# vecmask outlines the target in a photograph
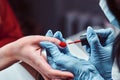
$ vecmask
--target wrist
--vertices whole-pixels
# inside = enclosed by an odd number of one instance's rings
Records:
[[[15,59],[11,54],[12,51],[9,51],[7,47],[8,46],[2,46],[4,47],[0,48],[0,70],[2,70],[8,67],[16,62],[18,61],[16,60]]]
[[[112,80],[112,63],[110,62],[109,63],[107,62],[106,64],[104,61],[103,63],[100,63],[100,65],[97,64],[95,65],[96,69],[98,70],[101,75],[105,80]],[[101,67],[101,66],[103,66]],[[100,66],[101,65],[101,66]]]
[[[11,62],[16,62],[18,60],[15,58],[15,54],[13,46],[14,47],[11,43],[9,44],[8,44],[0,48],[0,55],[1,53],[0,57],[1,56],[5,59],[9,60]]]
[[[84,71],[79,70],[81,71],[76,71],[78,72],[76,76],[75,74],[75,79],[73,80],[109,80],[107,79],[105,79],[102,77],[96,69],[90,70],[90,68],[86,69],[82,70]],[[113,79],[109,79],[110,80],[111,80]],[[94,70],[94,71],[93,72],[93,70]]]

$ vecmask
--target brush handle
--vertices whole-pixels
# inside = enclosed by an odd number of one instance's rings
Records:
[[[83,45],[89,45],[87,38],[87,35],[81,35],[80,38],[82,46]],[[98,34],[97,34],[101,44],[103,44],[105,42],[106,38],[101,36]]]

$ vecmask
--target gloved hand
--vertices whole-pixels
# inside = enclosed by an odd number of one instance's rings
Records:
[[[40,42],[40,46],[41,46],[46,49],[47,53],[47,58],[50,65],[55,69],[63,70],[65,71],[69,71],[73,73],[75,77],[74,80],[103,80],[103,79],[99,74],[95,67],[89,62],[82,59],[79,59],[71,55],[67,47],[65,48],[60,48],[58,47],[54,44],[50,42],[44,41],[45,42]],[[55,37],[61,40],[62,41],[66,41],[63,38],[61,33],[60,32],[56,32],[53,36],[53,33],[50,31],[45,35],[49,36],[47,35]]]
[[[110,28],[106,29],[102,29],[94,31],[91,27],[88,27],[87,30],[87,38],[89,45],[90,46],[86,45],[86,51],[90,54],[90,58],[89,59],[91,63],[95,66],[105,80],[112,80],[111,73],[113,64],[112,57],[112,46],[114,39],[114,31],[111,29]],[[100,42],[96,33],[100,34],[98,35],[100,36],[105,39],[106,39],[104,43],[100,43]]]

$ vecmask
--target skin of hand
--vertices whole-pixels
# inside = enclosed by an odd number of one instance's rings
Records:
[[[16,62],[18,62],[20,60],[30,65],[31,66],[45,77],[45,80],[51,80],[55,78],[62,78],[60,79],[72,78],[73,76],[70,72],[66,72],[52,69],[52,67],[48,64],[46,60],[41,53],[42,49],[39,45],[39,42],[44,41],[49,41],[56,44],[57,46],[60,42],[61,41],[55,38],[48,37],[36,35],[37,36],[33,35],[35,36],[27,36],[19,39],[2,47],[1,49],[0,47],[0,70],[1,70],[8,67]]]
[[[69,71],[73,73],[75,77],[74,76],[74,80],[104,80],[99,74],[95,67],[89,62],[82,59],[79,59],[71,55],[67,47],[63,48],[60,48],[58,47],[54,44],[50,42],[46,41],[42,42],[40,42],[40,44],[42,47],[46,49],[47,53],[47,58],[50,65],[55,69],[66,71]],[[57,38],[60,39],[60,40],[65,42],[65,41],[62,36],[61,32],[57,31],[59,32],[57,32],[53,35],[52,31],[48,31],[46,35],[49,36],[51,36],[52,38],[52,36]]]
[[[112,59],[112,47],[114,39],[114,32],[111,28],[105,29],[100,29],[95,31],[90,27],[88,27],[87,32],[87,38],[89,45],[90,46],[86,45],[86,50],[89,54],[90,57],[89,60],[97,69],[105,80],[112,80],[111,74],[113,62]],[[105,39],[105,41],[101,43],[97,35],[98,34]]]

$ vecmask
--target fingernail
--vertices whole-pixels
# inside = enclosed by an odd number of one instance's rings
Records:
[[[59,46],[63,48],[67,46],[68,45],[64,42],[60,42]]]

